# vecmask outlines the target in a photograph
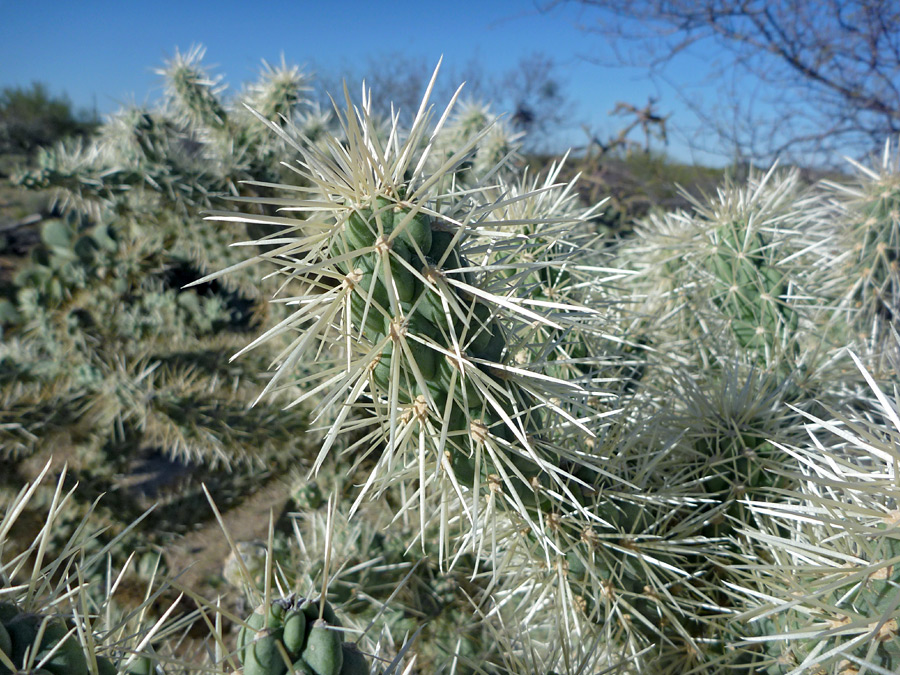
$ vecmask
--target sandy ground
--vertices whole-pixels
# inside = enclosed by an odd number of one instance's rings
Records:
[[[173,575],[183,570],[178,583],[202,594],[221,578],[224,563],[231,550],[219,524],[214,518],[200,529],[188,534],[167,548],[166,557],[168,568]],[[258,540],[266,541],[270,512],[276,520],[289,499],[288,486],[283,481],[275,479],[242,502],[240,506],[223,514],[225,527],[234,542]]]

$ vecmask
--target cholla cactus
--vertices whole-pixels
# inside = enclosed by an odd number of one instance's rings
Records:
[[[158,500],[146,545],[165,545],[174,533],[193,529],[209,512],[195,507],[202,479],[224,504],[234,505],[245,493],[289,466],[305,466],[307,417],[302,411],[283,416],[277,406],[261,405],[246,413],[273,354],[260,349],[249,359],[229,365],[228,357],[247,343],[247,329],[267,321],[278,322],[279,306],[264,306],[256,300],[267,291],[253,276],[232,275],[227,281],[186,290],[180,287],[210,268],[241,261],[244,251],[229,246],[231,238],[216,225],[200,222],[187,229],[183,223],[236,189],[234,183],[249,177],[267,181],[277,177],[278,138],[258,131],[258,122],[242,109],[240,114],[225,100],[202,72],[198,51],[191,51],[172,74],[170,98],[163,108],[128,107],[105,122],[96,138],[75,150],[61,146],[45,153],[41,167],[24,178],[56,189],[66,214],[41,225],[41,240],[2,291],[3,340],[0,349],[0,488],[4,495],[32,476],[28,467],[64,453],[74,478],[87,488],[72,497],[84,509],[102,492],[114,506],[103,520],[115,532]],[[251,91],[260,98],[278,90],[284,113],[301,110],[304,93],[301,74],[293,68],[272,68]],[[153,462],[165,467],[165,477],[144,489],[136,475]],[[202,104],[195,115],[187,114],[194,104]]]
[[[793,459],[778,444],[803,442],[800,412],[837,399],[836,374],[813,326],[818,317],[811,291],[814,277],[806,264],[825,240],[817,227],[821,209],[801,187],[796,173],[779,176],[773,171],[742,186],[726,185],[712,198],[697,203],[693,212],[650,217],[620,249],[620,264],[637,271],[622,284],[638,316],[630,318],[628,336],[644,344],[642,378],[633,383],[633,410],[617,420],[624,428],[605,452],[618,461],[604,466],[609,476],[592,510],[614,526],[592,532],[596,543],[572,545],[568,563],[577,570],[589,611],[607,624],[610,640],[618,629],[632,653],[646,649],[644,663],[654,672],[718,672],[730,668],[753,668],[753,648],[740,645],[740,631],[721,618],[737,610],[727,578],[729,561],[748,554],[741,527],[754,518],[745,501],[778,501],[778,494],[792,485]],[[606,567],[612,574],[593,581],[591,575]],[[629,543],[608,539],[616,529]]]
[[[295,125],[298,132],[312,144],[318,144],[329,136],[333,127],[333,115],[331,111],[323,108],[315,101],[310,107],[298,116]]]
[[[221,77],[210,76],[202,66],[201,62],[205,54],[205,47],[195,44],[187,53],[183,54],[177,50],[174,57],[158,73],[164,76],[167,82],[166,95],[167,102],[173,107],[181,121],[186,125],[194,125],[211,128],[220,128],[226,124],[227,114],[220,97],[225,88],[221,83]]]
[[[63,214],[83,214],[95,220],[101,219],[106,207],[106,200],[125,199],[126,187],[120,184],[111,185],[108,179],[109,167],[104,150],[100,143],[90,143],[83,141],[58,142],[54,147],[38,149],[36,167],[27,169],[15,176],[15,182],[25,188],[35,190],[52,189],[54,208]]]
[[[482,536],[480,496],[485,489],[503,491],[500,503],[538,527],[536,505],[546,498],[578,503],[558,465],[575,457],[559,439],[566,434],[590,435],[589,376],[578,382],[547,375],[548,364],[570,361],[572,351],[598,339],[597,311],[580,304],[593,288],[585,263],[553,252],[568,247],[566,236],[585,219],[568,208],[565,193],[545,199],[541,195],[560,189],[552,185],[519,193],[505,186],[459,193],[442,191],[443,178],[457,168],[485,134],[476,135],[431,173],[425,171],[450,110],[430,130],[431,112],[425,100],[404,140],[395,124],[385,145],[380,144],[364,89],[362,110],[351,107],[339,119],[347,140],[327,139],[327,151],[295,142],[303,181],[314,186],[308,197],[251,200],[309,214],[306,219],[218,214],[215,219],[279,226],[282,231],[253,243],[267,248],[256,260],[273,263],[285,278],[285,291],[301,309],[250,345],[255,346],[283,333],[296,332],[264,394],[287,382],[298,364],[318,359],[321,370],[305,379],[306,392],[296,403],[321,395],[323,412],[339,405],[320,452],[318,466],[342,432],[360,426],[348,415],[355,409],[369,410],[380,430],[366,438],[367,453],[387,443],[362,493],[380,492],[397,480],[415,487],[422,532],[439,495],[464,497],[464,522],[441,516],[441,524]],[[580,277],[553,299],[539,296],[543,286],[526,279],[543,271],[554,277],[566,274]],[[534,212],[518,220],[507,215],[520,201]],[[292,139],[277,126],[270,125],[287,141]]]
[[[273,66],[264,61],[259,81],[249,86],[241,97],[243,103],[266,119],[275,122],[282,120],[291,121],[299,109],[307,105],[304,94],[312,89],[309,85],[310,78],[299,66],[287,64],[283,55],[279,66]],[[254,123],[253,128],[262,129]]]
[[[821,288],[832,301],[837,318],[851,329],[845,333],[845,339],[855,341],[860,337],[883,345],[891,339],[887,326],[896,322],[900,293],[900,193],[900,153],[887,140],[879,167],[868,167],[856,162],[852,162],[858,173],[858,184],[825,183],[834,196],[821,210],[831,244],[821,262]]]
[[[237,183],[246,179],[278,180],[278,161],[287,149],[271,134],[263,134],[244,106],[254,106],[270,120],[292,122],[306,105],[307,77],[300,68],[283,63],[275,68],[265,64],[259,79],[231,102],[225,101],[220,77],[211,77],[203,66],[204,48],[197,46],[185,53],[179,52],[158,72],[166,78],[165,104],[160,110],[131,106],[112,116],[100,130],[98,140],[85,147],[68,148],[62,145],[44,154],[39,170],[24,173],[18,180],[26,186],[55,188],[64,204],[69,202],[80,209],[91,207],[94,217],[126,213],[135,207],[160,206],[160,202],[183,213],[199,207],[206,207],[223,194],[237,195]]]
[[[251,243],[265,248],[255,260],[273,265],[288,301],[300,309],[250,345],[290,335],[265,395],[293,382],[298,365],[316,360],[320,371],[299,376],[306,391],[294,404],[319,396],[327,430],[316,466],[320,466],[345,432],[367,431],[350,447],[371,470],[353,509],[369,494],[401,493],[398,518],[408,520],[418,506],[418,535],[427,551],[426,533],[437,531],[438,556],[458,564],[463,554],[476,554],[492,580],[489,620],[526,622],[550,645],[566,636],[566,645],[605,643],[604,663],[615,666],[629,652],[656,672],[735,665],[741,657],[725,649],[738,639],[714,608],[728,599],[715,582],[731,531],[709,521],[742,515],[732,509],[742,490],[767,488],[766,466],[746,459],[747,450],[761,450],[769,427],[752,417],[740,426],[717,420],[724,442],[714,452],[692,444],[708,441],[703,430],[685,444],[660,414],[654,423],[626,416],[625,433],[596,437],[610,408],[600,405],[605,320],[599,311],[608,296],[597,276],[608,272],[590,252],[585,213],[572,208],[570,187],[546,183],[508,185],[500,174],[460,192],[445,187],[464,183],[453,174],[485,134],[478,134],[429,173],[447,111],[431,131],[425,102],[407,135],[394,127],[383,144],[368,113],[367,91],[360,109],[349,107],[340,117],[345,139],[328,139],[318,148],[298,142],[300,196],[251,201],[281,207],[284,216],[213,214],[214,219],[275,226],[281,230]],[[775,378],[795,359],[796,327],[787,281],[762,234],[778,234],[782,221],[798,213],[790,180],[770,193],[765,180],[749,191],[722,191],[720,204],[700,213],[692,233],[692,271],[704,282],[683,322],[692,331],[712,317],[729,345],[746,349],[749,370],[761,366]],[[595,664],[596,656],[568,645],[561,658]],[[751,395],[745,403],[776,417],[778,398],[757,403]],[[712,463],[723,486],[702,474]],[[289,131],[269,125],[288,142]],[[635,416],[653,407],[634,405]],[[663,365],[671,379],[673,359]]]
[[[217,387],[224,357],[214,356],[225,345],[231,350],[244,342],[241,336],[221,330],[249,320],[225,294],[188,292],[166,287],[163,255],[157,241],[142,239],[117,241],[110,236],[110,227],[101,225],[85,230],[61,220],[50,220],[43,226],[44,245],[33,250],[32,263],[17,274],[17,330],[22,339],[8,341],[0,355],[8,371],[19,374],[5,382],[6,411],[2,417],[24,431],[0,429],[0,450],[6,455],[35,451],[55,425],[41,412],[52,400],[56,410],[51,419],[67,419],[82,429],[71,437],[97,449],[137,431],[149,441],[191,460],[203,458],[213,464],[258,456],[278,440],[270,434],[284,423],[264,424],[265,412],[250,426],[244,411],[250,394]],[[250,433],[243,442],[234,435],[237,427]],[[301,417],[297,417],[289,435],[305,425]],[[234,377],[255,376],[254,371],[233,372]],[[179,357],[186,349],[194,354],[192,358]],[[266,428],[266,436],[258,436],[256,430]]]
[[[822,328],[814,328],[816,302],[807,288],[813,284],[812,253],[826,241],[817,228],[821,209],[800,184],[796,171],[779,176],[774,169],[763,176],[751,177],[747,186],[725,185],[715,197],[696,205],[694,212],[653,216],[639,226],[636,241],[625,243],[620,254],[625,264],[632,263],[638,272],[626,285],[645,324],[634,329],[646,339],[648,364],[642,386],[646,395],[659,398],[663,424],[677,433],[676,447],[685,448],[682,482],[731,499],[740,498],[759,489],[768,490],[785,458],[769,441],[798,442],[801,419],[786,404],[808,408],[815,397],[825,404],[830,400],[834,373],[828,361],[828,346],[822,346]]]
[[[900,546],[897,534],[894,436],[900,432],[894,401],[841,364],[836,350],[864,333],[880,378],[893,377],[883,354],[896,293],[897,167],[889,150],[882,170],[865,170],[860,187],[808,192],[794,172],[753,175],[746,185],[727,184],[689,212],[651,216],[617,249],[619,270],[599,256],[590,220],[597,210],[579,207],[557,164],[542,179],[517,174],[516,141],[487,107],[473,104],[435,114],[426,96],[409,130],[373,118],[370,91],[333,116],[304,105],[305,76],[299,68],[266,66],[260,80],[228,103],[194,49],[169,63],[166,107],[125,111],[107,125],[98,144],[45,154],[45,165],[27,179],[67,194],[73,215],[44,225],[41,245],[16,278],[16,295],[0,307],[10,334],[0,347],[0,441],[8,459],[61,448],[92,492],[111,492],[110,530],[136,505],[115,475],[131,465],[134,447],[161,446],[173,457],[203,461],[203,475],[233,497],[264,474],[243,471],[243,458],[303,476],[303,490],[293,492],[295,540],[271,527],[268,545],[233,545],[225,580],[247,592],[253,610],[223,602],[216,615],[243,630],[214,632],[215,658],[198,659],[208,671],[333,674],[370,670],[346,644],[357,637],[365,654],[406,672],[584,674],[611,669],[639,673],[881,673],[896,670]],[[71,623],[29,621],[57,638],[62,656],[72,638],[93,635],[84,610],[36,611]],[[0,671],[54,661],[38,636],[0,655]],[[199,497],[198,487],[162,492],[157,524],[169,528]],[[161,656],[123,635],[101,655],[121,669],[132,651],[151,669]],[[190,229],[182,224],[242,185],[241,212],[220,209]],[[306,453],[299,440],[312,402],[322,444]],[[281,395],[296,407],[285,414],[265,402],[243,411],[256,396]],[[88,502],[56,526],[68,534]],[[232,478],[210,473],[219,463],[241,468]],[[326,513],[317,490],[335,484]],[[265,386],[258,373],[269,362],[277,368]],[[27,474],[22,461],[3,486]],[[42,534],[44,549],[68,544]],[[349,624],[339,629],[330,604]],[[223,351],[242,356],[226,366]]]
[[[403,654],[392,645],[402,644],[415,635],[406,649],[405,662],[413,656],[419,672],[477,672],[477,667],[491,671],[503,663],[504,652],[488,625],[472,616],[476,604],[489,601],[486,587],[492,575],[469,554],[457,558],[452,569],[440,568],[440,523],[431,523],[425,538],[425,553],[417,546],[410,549],[409,542],[415,531],[414,523],[393,522],[394,512],[383,500],[362,502],[351,517],[351,482],[356,482],[356,475],[332,490],[334,508],[292,514],[294,538],[288,545],[280,544],[276,535],[273,547],[274,566],[285,579],[279,586],[305,596],[317,595],[327,581],[327,597],[339,615],[349,618],[344,640],[356,639],[364,654],[380,653],[384,659]],[[324,476],[341,476],[340,465],[335,461],[321,470]]]
[[[795,428],[798,419],[783,407],[786,400],[797,404],[803,390],[825,383],[827,376],[820,372],[825,351],[807,336],[813,314],[799,300],[810,277],[808,251],[821,242],[811,225],[819,211],[809,214],[810,198],[802,191],[796,171],[779,177],[774,170],[762,177],[751,177],[748,186],[726,185],[709,201],[696,204],[695,212],[652,216],[637,229],[635,242],[625,242],[620,253],[622,264],[631,264],[638,273],[628,279],[626,287],[644,325],[631,328],[646,340],[648,368],[642,386],[653,395],[665,397],[677,391],[676,405],[663,401],[670,424],[684,433],[694,451],[729,462],[781,431]],[[698,478],[710,483],[709,468],[697,466]]]
[[[715,362],[718,356],[704,348],[703,335],[708,334],[729,353],[744,353],[767,371],[793,371],[800,359],[798,303],[794,299],[809,273],[803,264],[811,259],[804,252],[818,244],[812,238],[810,225],[821,210],[810,211],[811,198],[802,192],[797,171],[778,176],[774,168],[762,177],[751,177],[747,186],[725,185],[715,197],[702,202],[695,200],[695,212],[653,215],[636,228],[637,240],[625,244],[621,252],[622,261],[639,272],[629,285],[635,289],[636,310],[658,321],[650,328],[653,347],[665,345],[673,361],[695,354],[706,362]],[[735,342],[735,350],[728,349],[726,340]]]
[[[734,590],[745,594],[752,608],[737,618],[753,631],[747,638],[760,647],[759,670],[774,675],[814,672],[842,675],[895,672],[900,664],[900,536],[896,473],[900,457],[896,440],[900,429],[896,401],[886,396],[855,356],[854,360],[871,387],[870,409],[864,417],[838,412],[831,421],[809,415],[811,440],[805,445],[788,448],[803,476],[780,504],[752,502],[756,526],[747,523],[745,532],[757,543],[760,554],[740,565],[741,582]]]

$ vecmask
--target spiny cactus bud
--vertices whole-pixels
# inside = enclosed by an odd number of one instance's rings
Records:
[[[202,46],[195,46],[184,54],[176,50],[175,56],[158,73],[165,76],[167,81],[166,96],[185,122],[197,124],[204,124],[212,128],[224,127],[228,117],[219,95],[223,88],[219,83],[219,78],[212,78],[201,65],[205,50]]]
[[[369,671],[360,653],[344,642],[340,624],[329,602],[293,596],[273,600],[268,607],[259,605],[238,634],[238,654],[242,664],[244,675],[281,675],[287,671],[289,663],[295,673],[312,673],[316,675],[353,675]],[[344,654],[354,652],[347,660],[348,671],[345,667]]]
[[[291,609],[286,614],[284,620],[284,628],[283,639],[285,646],[289,653],[298,653],[302,652],[304,643],[306,639],[307,627],[307,617],[305,613],[298,609]]]
[[[312,625],[307,636],[305,646],[301,654],[301,659],[318,675],[340,675],[343,661],[342,639],[340,633],[333,630],[325,620],[317,619]]]

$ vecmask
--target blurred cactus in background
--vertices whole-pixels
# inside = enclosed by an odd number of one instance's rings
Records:
[[[882,350],[891,342],[891,326],[896,327],[898,300],[900,289],[900,176],[900,158],[896,146],[888,142],[885,146],[879,166],[869,167],[853,161],[858,176],[855,183],[842,184],[831,182],[825,184],[830,193],[826,206],[830,246],[821,262],[823,291],[839,310],[839,317],[847,327],[848,338],[870,342],[872,347]]]
[[[779,175],[774,170],[763,176],[751,175],[746,186],[724,185],[715,196],[695,203],[694,211],[653,215],[637,226],[635,238],[625,241],[620,254],[638,273],[631,283],[639,316],[646,316],[655,334],[653,345],[668,344],[677,349],[675,356],[693,352],[693,358],[716,362],[714,350],[720,345],[726,354],[739,353],[765,370],[790,372],[798,365],[802,350],[798,322],[807,300],[794,300],[809,273],[807,265],[813,257],[805,250],[815,245],[809,224],[814,221],[811,195],[804,193],[796,171]]]
[[[284,147],[242,105],[251,101],[281,123],[291,124],[304,111],[307,76],[294,65],[264,66],[259,80],[230,101],[202,66],[202,48],[176,54],[162,71],[168,87],[160,107],[128,107],[109,117],[92,140],[41,150],[36,165],[17,176],[21,186],[54,190],[59,215],[40,224],[40,240],[2,289],[0,369],[0,499],[6,504],[51,453],[83,487],[68,500],[73,514],[91,513],[92,522],[116,535],[156,502],[144,541],[122,541],[112,552],[117,564],[124,563],[132,549],[164,545],[202,525],[211,516],[200,484],[204,482],[222,506],[232,506],[300,460],[306,447],[307,416],[301,411],[284,415],[273,404],[250,407],[272,355],[259,350],[253,358],[229,364],[229,356],[247,343],[249,330],[278,317],[278,308],[261,302],[265,292],[253,277],[232,276],[228,281],[186,290],[181,287],[224,261],[237,262],[243,255],[231,246],[231,234],[201,220],[200,209],[227,206],[223,198],[236,195],[239,180],[276,180]],[[105,493],[102,507],[93,508],[94,499]],[[38,486],[38,496],[45,500],[47,488]]]

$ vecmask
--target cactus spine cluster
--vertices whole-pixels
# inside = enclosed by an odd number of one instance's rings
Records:
[[[755,231],[743,223],[730,223],[716,229],[716,251],[712,258],[714,272],[722,289],[715,297],[716,302],[724,313],[732,318],[731,328],[739,345],[744,349],[762,353],[762,363],[772,359],[770,355],[789,341],[792,330],[796,330],[797,322],[796,312],[782,300],[787,291],[786,275],[773,264],[771,248],[760,231]]]
[[[263,394],[274,389],[297,364],[316,357],[323,368],[296,404],[316,395],[342,404],[319,453],[319,464],[343,431],[357,427],[349,412],[367,409],[382,432],[369,438],[371,449],[387,443],[363,492],[396,480],[416,482],[422,531],[437,494],[463,498],[470,515],[453,526],[473,533],[484,511],[480,503],[483,490],[501,495],[498,505],[536,523],[535,504],[548,495],[535,495],[553,487],[560,500],[578,503],[557,465],[569,455],[563,435],[590,436],[589,426],[578,418],[594,414],[585,403],[594,386],[588,367],[579,383],[550,373],[577,358],[600,332],[591,321],[598,313],[581,302],[595,287],[581,262],[569,260],[565,251],[575,247],[586,216],[573,210],[564,184],[517,191],[516,185],[498,188],[459,170],[486,132],[479,134],[443,161],[437,174],[425,172],[437,144],[429,127],[432,112],[424,102],[410,131],[401,139],[396,127],[383,145],[371,116],[350,106],[340,120],[345,138],[327,138],[327,151],[296,140],[304,181],[314,186],[304,198],[259,199],[254,202],[307,213],[306,219],[244,215],[239,220],[275,226],[281,231],[255,242],[266,249],[256,260],[275,264],[286,277],[285,292],[297,292],[301,309],[250,345],[304,327],[280,357],[279,367]],[[519,219],[509,215],[521,204],[544,199],[542,211]],[[548,406],[562,414],[567,422],[547,425],[539,410]],[[211,216],[231,222],[235,216],[222,213]],[[291,140],[286,131],[272,125],[272,130]],[[558,293],[547,298],[548,282]]]
[[[739,587],[747,596],[747,610],[741,615],[749,634],[765,657],[760,659],[761,672],[771,675],[805,672],[848,674],[894,672],[900,667],[900,595],[900,520],[897,508],[898,489],[893,477],[900,452],[892,437],[900,426],[895,402],[888,399],[856,356],[852,358],[871,388],[876,410],[887,416],[886,426],[851,411],[830,420],[807,416],[815,425],[815,444],[791,448],[804,462],[806,478],[793,489],[788,503],[759,505],[757,522],[748,532],[753,541],[765,542],[766,564],[741,570]]]

